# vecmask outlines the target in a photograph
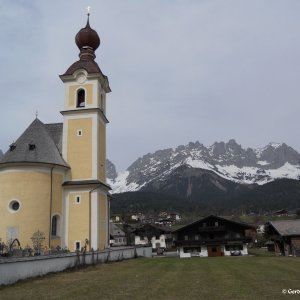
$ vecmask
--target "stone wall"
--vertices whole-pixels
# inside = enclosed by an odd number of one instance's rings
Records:
[[[58,272],[62,271],[68,268],[77,267],[85,265],[89,265],[114,261],[119,261],[125,259],[131,259],[135,257],[152,257],[152,251],[151,247],[120,247],[118,248],[100,251],[81,253],[69,253],[61,255],[42,256],[36,257],[10,258],[0,259],[0,285],[5,285],[14,283],[20,280],[32,277],[41,276],[45,275],[49,273]]]

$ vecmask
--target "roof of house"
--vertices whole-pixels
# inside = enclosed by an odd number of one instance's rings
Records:
[[[62,157],[61,152],[61,144],[62,128],[62,124],[59,123],[55,124],[46,124],[46,125],[36,118],[23,133],[11,147],[4,155],[0,162],[0,166],[4,164],[13,163],[41,163],[58,165],[70,168],[69,166]]]
[[[136,228],[135,232],[137,233],[140,232],[144,232],[152,230],[154,230],[158,231],[162,233],[171,233],[172,231],[173,230],[169,227],[158,226],[153,224],[145,224],[141,226]]]
[[[196,221],[185,226],[181,227],[174,232],[177,232],[183,230],[189,227],[191,227],[196,224],[201,222],[206,221],[212,218],[216,219],[217,220],[223,221],[237,225],[245,228],[246,229],[254,229],[254,226],[245,223],[239,222],[238,222],[217,216],[213,215],[209,215],[209,216],[202,218]]]
[[[274,229],[282,236],[285,236],[300,235],[300,219],[295,219],[297,220],[289,220],[271,221],[268,223],[275,228]]]
[[[124,232],[120,227],[113,223],[110,223],[110,234],[113,236],[125,236],[125,233]]]

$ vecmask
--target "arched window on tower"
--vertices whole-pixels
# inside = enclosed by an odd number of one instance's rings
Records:
[[[77,107],[85,107],[85,90],[81,89],[80,88],[77,92]]]
[[[60,222],[59,217],[60,216],[56,215],[52,217],[51,235],[54,236],[59,236],[59,224]]]

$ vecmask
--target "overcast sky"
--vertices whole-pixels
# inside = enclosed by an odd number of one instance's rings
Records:
[[[9,144],[21,134],[34,119],[36,110],[41,121],[45,123],[62,122],[62,117],[59,111],[63,110],[64,87],[58,76],[77,60],[79,51],[74,42],[75,35],[86,23],[85,7],[91,6],[90,25],[99,33],[101,44],[96,53],[99,66],[109,79],[112,92],[107,97],[107,116],[110,121],[107,127],[107,155],[116,165],[119,170],[125,169],[138,157],[155,150],[172,147],[198,140],[207,146],[217,141],[228,141],[231,137],[244,147],[262,147],[271,142],[285,142],[300,152],[300,0],[197,0],[193,1],[159,0],[136,0],[90,1],[0,0],[0,34],[1,46],[0,55],[1,119],[0,149],[6,151]]]

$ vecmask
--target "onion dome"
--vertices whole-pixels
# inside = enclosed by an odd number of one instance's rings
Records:
[[[90,27],[89,20],[89,14],[88,16],[87,23],[85,27],[80,30],[77,34],[75,38],[76,45],[77,45],[80,51],[79,55],[80,59],[93,59],[96,57],[94,51],[99,47],[100,43],[100,39],[96,31]]]
[[[100,39],[96,31],[91,28],[89,22],[89,17],[88,15],[87,23],[85,27],[80,30],[77,34],[75,38],[75,41],[77,45],[80,50],[85,47],[89,47],[93,49],[94,51],[99,47],[100,43]]]

